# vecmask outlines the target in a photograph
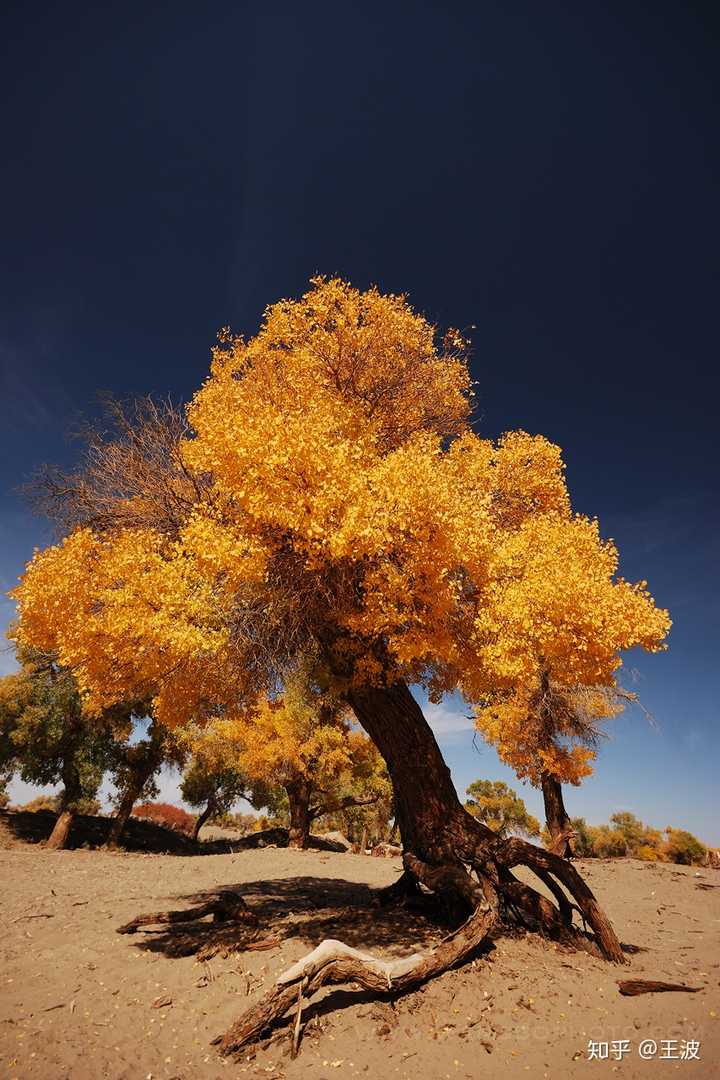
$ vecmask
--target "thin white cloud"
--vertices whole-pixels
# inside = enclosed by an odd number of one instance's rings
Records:
[[[461,706],[453,708],[444,703],[436,704],[428,703],[423,710],[429,724],[436,736],[445,737],[472,732],[474,728],[474,723],[467,706]]]

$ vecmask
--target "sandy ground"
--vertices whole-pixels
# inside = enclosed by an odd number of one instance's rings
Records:
[[[618,1074],[627,1078],[671,1075],[719,1077],[720,888],[702,889],[699,884],[720,886],[720,873],[629,861],[586,862],[579,867],[609,913],[623,941],[642,947],[625,970],[526,936],[500,938],[484,957],[391,1004],[346,991],[329,991],[319,1007],[307,1009],[308,1024],[299,1058],[290,1061],[288,1035],[238,1062],[223,1062],[209,1044],[292,962],[330,935],[383,955],[400,955],[430,945],[439,933],[418,917],[373,908],[369,889],[394,881],[400,863],[356,855],[266,849],[235,854],[195,857],[74,851],[53,853],[37,848],[0,851],[0,1079],[83,1080],[106,1078],[185,1080],[238,1076],[331,1080],[335,1077],[413,1078],[539,1077],[557,1079]],[[239,887],[260,916],[285,939],[271,952],[239,954],[206,962],[172,957],[173,931],[120,936],[115,928],[138,913],[188,904],[218,887]],[[615,981],[620,977],[658,978],[703,987],[701,992],[621,997]],[[628,1040],[630,1052],[619,1061],[608,1047],[608,1060],[588,1061],[588,1041]],[[700,1061],[679,1059],[683,1039],[700,1041]],[[646,1061],[638,1056],[643,1039],[657,1042],[657,1055]]]

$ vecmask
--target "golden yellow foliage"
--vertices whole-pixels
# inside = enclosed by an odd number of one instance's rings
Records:
[[[334,709],[321,707],[319,702],[291,687],[286,694],[275,700],[264,699],[242,713],[217,719],[202,727],[191,725],[186,730],[184,742],[214,771],[231,768],[247,777],[250,786],[261,783],[271,786],[285,787],[299,779],[309,782],[312,792],[337,793],[344,785],[365,781],[371,788],[381,790],[388,783],[378,752],[366,735],[350,727],[349,716]]]
[[[500,538],[490,557],[491,602],[476,618],[477,648],[480,663],[474,671],[469,696],[480,703],[476,711],[477,727],[518,775],[539,784],[543,771],[563,782],[576,784],[592,772],[593,748],[582,743],[595,741],[596,723],[621,711],[625,698],[616,692],[615,673],[622,663],[620,652],[639,646],[651,652],[661,650],[671,623],[666,611],[656,608],[644,582],[633,585],[616,576],[618,557],[614,543],[600,539],[597,522],[580,516],[549,514],[528,519],[519,529]],[[553,692],[542,689],[546,682]]]
[[[425,684],[434,697],[459,686],[471,702],[531,688],[542,661],[569,683],[611,685],[620,650],[637,644],[658,649],[669,623],[643,589],[617,579],[615,547],[600,540],[596,523],[572,515],[559,449],[542,437],[514,431],[496,442],[479,438],[467,428],[472,392],[462,339],[453,331],[438,344],[434,328],[401,297],[359,291],[338,280],[316,279],[305,297],[268,307],[260,333],[248,341],[225,333],[214,353],[210,375],[187,408],[190,429],[166,482],[138,491],[137,470],[115,518],[104,503],[101,529],[78,528],[62,544],[36,554],[15,594],[20,612],[19,639],[57,651],[62,663],[72,667],[91,708],[128,698],[152,699],[160,723],[184,723],[220,713],[237,725],[254,709],[255,747],[277,745],[277,705],[255,703],[274,695],[302,656],[312,656],[340,694],[351,685],[382,684],[401,678]],[[158,492],[172,491],[183,472],[183,496],[165,522]],[[510,710],[501,723],[518,732],[523,721]],[[129,529],[128,520],[156,523]]]

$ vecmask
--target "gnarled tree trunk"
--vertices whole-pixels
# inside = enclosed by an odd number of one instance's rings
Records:
[[[312,816],[310,810],[310,802],[312,791],[309,781],[301,777],[284,785],[288,796],[290,816],[289,833],[289,846],[298,849],[306,849],[309,839]]]
[[[472,816],[462,806],[430,726],[407,686],[400,681],[389,687],[353,689],[347,700],[384,759],[393,784],[396,815],[402,839],[406,872],[429,887],[472,909],[484,898],[500,912],[511,912],[523,923],[553,934],[567,923],[567,906],[561,911],[535,891],[517,881],[511,873],[513,866],[526,865],[554,892],[559,892],[558,881],[567,889],[587,924],[593,930],[598,948],[607,958],[623,963],[623,951],[612,928],[593,895],[572,864],[562,858],[517,838],[503,839]],[[478,885],[467,870],[474,872]]]
[[[602,955],[617,962],[624,962],[623,952],[611,926],[591,892],[572,865],[560,857],[517,838],[503,839],[463,809],[430,727],[404,682],[390,686],[349,691],[347,701],[383,756],[393,784],[396,815],[404,847],[404,876],[389,889],[387,899],[401,898],[420,884],[454,903],[456,915],[463,904],[466,921],[429,953],[418,953],[389,962],[329,938],[275,981],[277,985],[239,1019],[220,1041],[220,1053],[233,1054],[295,1006],[297,1032],[303,995],[309,996],[325,984],[354,983],[379,993],[408,991],[468,957],[499,921],[518,924]],[[530,868],[549,890],[556,904],[514,877],[512,869],[520,864]],[[573,911],[577,909],[595,934],[594,943],[572,926]]]
[[[416,701],[403,682],[388,688],[368,688],[351,692],[347,698],[359,721],[379,750],[385,762],[393,785],[395,814],[395,827],[399,828],[403,846],[423,861],[441,863],[447,858],[454,862],[467,846],[468,835],[473,849],[479,839],[496,840],[495,834],[468,814],[460,802],[448,768],[443,759],[433,733]]]
[[[551,838],[551,850],[564,858],[569,858],[573,855],[570,839],[573,831],[571,821],[565,809],[561,783],[553,776],[543,771],[541,778],[542,790],[547,828]]]

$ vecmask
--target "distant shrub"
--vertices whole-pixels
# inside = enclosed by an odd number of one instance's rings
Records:
[[[588,826],[583,818],[572,819],[575,835],[572,841],[574,852],[578,857],[590,857],[607,858],[627,856],[650,862],[670,862],[688,865],[704,865],[708,858],[708,849],[688,831],[667,827],[665,833],[645,825],[630,812],[619,812],[611,816],[611,823],[598,826]]]
[[[28,812],[48,811],[57,812],[58,808],[57,797],[52,795],[44,794],[37,796],[25,804],[19,807],[20,810]]]
[[[184,833],[192,834],[195,818],[182,808],[166,803],[143,803],[133,809],[132,816]]]
[[[59,795],[40,794],[19,809],[30,812],[47,811],[58,813],[61,807],[61,799]],[[101,811],[101,803],[95,798],[82,798],[75,803],[73,808],[76,813],[91,816],[97,816]]]
[[[10,799],[8,794],[4,789],[0,788],[0,809],[5,809],[9,804]]]
[[[666,831],[667,838],[664,847],[664,854],[669,861],[684,865],[702,865],[707,857],[707,849],[696,837],[687,831],[668,827]]]
[[[226,812],[215,816],[210,819],[210,823],[225,829],[237,831],[240,836],[245,836],[255,831],[256,827],[257,817],[251,814],[235,813]]]
[[[653,862],[664,861],[663,854],[658,848],[649,844],[643,844],[638,847],[634,853],[634,857],[643,861],[648,861]]]
[[[571,841],[573,850],[575,855],[580,858],[590,857],[594,855],[592,835],[590,826],[588,826],[584,818],[574,818],[571,822],[574,831],[574,835]],[[546,829],[543,829],[543,838],[545,837]],[[547,842],[545,846],[550,846]]]
[[[102,809],[99,800],[92,798],[84,798],[75,803],[75,811],[80,814],[90,816],[96,816],[100,815]]]
[[[600,858],[619,857],[627,854],[627,842],[623,833],[616,829],[612,829],[607,825],[588,827],[588,833],[590,837],[594,856]]]

